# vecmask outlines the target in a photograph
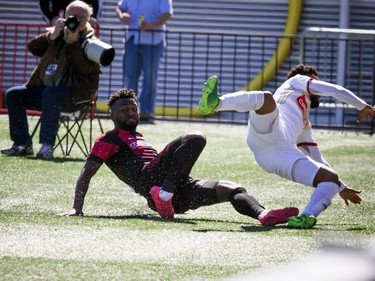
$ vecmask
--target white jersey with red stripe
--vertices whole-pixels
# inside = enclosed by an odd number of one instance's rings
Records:
[[[316,143],[312,136],[311,127],[309,119],[310,103],[309,94],[321,96],[332,96],[343,102],[349,103],[359,110],[365,107],[366,103],[348,90],[340,86],[317,80],[308,76],[300,75],[296,75],[285,82],[278,88],[273,97],[277,103],[277,107],[275,111],[269,114],[263,115],[259,115],[252,111],[250,112],[247,139],[247,143],[253,152],[256,160],[265,170],[279,175],[292,180],[292,166],[300,159],[306,159],[307,155],[317,162],[317,169],[321,164],[328,165],[321,156]],[[312,153],[305,149],[303,154],[297,147],[300,144],[312,147]]]
[[[291,142],[295,144],[299,135],[305,130],[311,126],[309,120],[310,104],[311,104],[308,91],[308,86],[312,78],[305,76],[297,75],[283,83],[277,90],[274,95],[274,98],[278,106],[280,112],[280,116],[285,123],[288,133],[287,137]]]
[[[277,103],[277,108],[275,112],[264,115],[259,115],[252,111],[250,113],[248,144],[254,153],[256,153],[267,150],[275,146],[279,147],[284,145],[295,147],[299,136],[305,131],[309,130],[310,126],[309,118],[310,102],[307,88],[311,77],[298,75],[283,83],[274,94],[274,98]],[[260,130],[261,125],[265,127],[270,126],[265,132]]]

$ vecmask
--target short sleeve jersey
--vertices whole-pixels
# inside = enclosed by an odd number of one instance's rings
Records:
[[[156,22],[161,14],[166,13],[173,14],[172,0],[118,0],[118,6],[122,11],[131,13],[131,21],[129,25],[129,29],[125,36],[127,40],[134,36],[134,43],[138,45],[139,44],[156,45],[161,42],[165,42],[165,36],[164,32],[160,32],[166,30],[166,25],[159,27],[152,32],[146,31],[139,31],[139,17],[143,17],[146,22]]]
[[[280,117],[285,125],[288,129],[288,139],[292,140],[292,143],[295,143],[298,137],[305,129],[310,128],[309,114],[310,108],[310,100],[308,96],[309,90],[309,82],[312,78],[307,76],[297,75],[287,80],[275,93],[274,97],[278,105],[280,112]]]
[[[155,148],[144,139],[143,135],[137,132],[131,132],[121,129],[115,129],[105,133],[97,139],[90,153],[89,158],[100,163],[105,163],[116,175],[120,179],[134,188],[138,181],[138,176],[147,164],[153,160],[158,154]]]

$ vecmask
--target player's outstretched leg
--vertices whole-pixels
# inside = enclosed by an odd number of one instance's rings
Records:
[[[302,215],[300,216],[294,216],[289,218],[288,221],[288,226],[292,228],[305,229],[309,229],[313,227],[316,224],[317,220],[314,216],[310,215]]]
[[[217,90],[218,78],[217,76],[210,76],[204,85],[202,96],[198,106],[198,110],[201,114],[206,115],[207,115],[213,112],[214,110],[218,105],[220,101],[219,99],[220,95]]]
[[[265,211],[261,215],[259,218],[259,222],[260,221],[262,225],[273,225],[280,224],[288,222],[288,219],[293,216],[297,216],[299,213],[299,209],[294,207],[285,207],[287,208],[273,210]]]

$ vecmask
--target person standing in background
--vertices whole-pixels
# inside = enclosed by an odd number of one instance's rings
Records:
[[[171,17],[173,13],[172,0],[119,0],[116,14],[120,22],[128,26],[128,30],[125,36],[125,49],[123,67],[126,88],[132,89],[137,93],[141,112],[140,121],[150,121],[153,119],[157,92],[157,87],[158,71],[160,62],[166,43],[165,31],[167,22]],[[138,92],[138,85],[139,77],[143,71],[143,76],[142,91]]]
[[[54,26],[56,19],[65,17],[65,10],[68,5],[73,1],[71,0],[39,0],[39,5],[43,18],[49,25]],[[99,17],[101,12],[102,0],[85,0],[84,2],[92,7],[93,13],[89,21],[90,25],[94,28],[97,26]]]

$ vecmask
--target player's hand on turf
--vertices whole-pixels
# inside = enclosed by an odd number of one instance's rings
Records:
[[[361,191],[353,189],[347,187],[344,189],[339,193],[345,202],[346,205],[349,205],[349,201],[353,203],[354,204],[361,204],[362,199],[361,198],[358,194],[362,193],[361,192]]]
[[[81,211],[82,212],[77,212],[76,209],[73,208],[67,212],[59,214],[57,215],[62,216],[83,216],[83,212]]]

